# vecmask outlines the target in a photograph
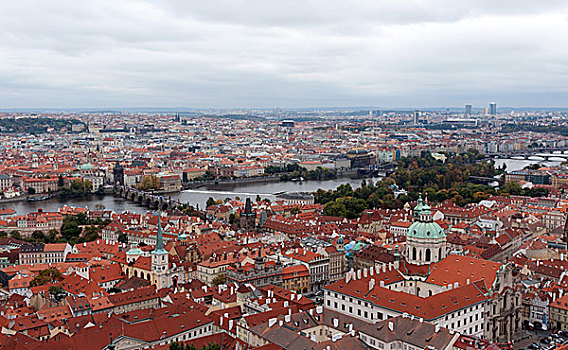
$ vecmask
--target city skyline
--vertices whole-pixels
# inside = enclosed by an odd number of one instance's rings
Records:
[[[345,106],[372,106],[420,108],[472,105],[484,108],[493,100],[500,106],[568,107],[565,101],[567,76],[564,62],[568,56],[566,41],[568,4],[558,1],[539,4],[530,1],[482,2],[458,4],[443,1],[435,4],[419,1],[410,3],[332,4],[315,1],[306,3],[272,2],[197,4],[170,2],[161,5],[144,1],[121,3],[101,2],[86,5],[67,1],[6,4],[0,17],[2,52],[0,56],[0,108],[117,108],[121,107],[250,108],[291,108]]]

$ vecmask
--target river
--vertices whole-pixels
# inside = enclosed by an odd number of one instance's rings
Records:
[[[354,188],[359,187],[363,179],[357,178],[338,178],[338,179],[322,181],[284,182],[242,183],[238,184],[226,183],[204,186],[198,189],[188,190],[165,196],[203,209],[208,198],[212,197],[216,199],[235,198],[245,199],[250,197],[253,201],[257,196],[274,200],[276,193],[285,192],[313,192],[320,188],[325,190],[334,189],[343,184],[349,184]],[[140,213],[144,213],[150,209],[129,201],[109,195],[103,196],[92,196],[91,198],[71,199],[62,200],[54,199],[38,202],[19,201],[2,203],[0,207],[15,209],[18,214],[25,214],[41,208],[45,211],[57,211],[61,206],[66,205],[77,207],[86,207],[93,210],[97,204],[102,204],[106,209],[110,209],[116,212],[130,211]],[[379,181],[375,179],[366,179],[366,181]]]
[[[322,181],[282,182],[242,183],[238,184],[230,183],[223,183],[216,185],[209,185],[193,190],[187,190],[171,195],[171,198],[203,209],[208,198],[221,199],[238,197],[242,199],[250,198],[254,200],[257,196],[274,200],[276,193],[301,191],[306,192],[313,192],[320,188],[325,190],[337,188],[339,185],[347,183],[356,188],[361,184],[362,178],[339,178],[338,179]],[[0,204],[0,207],[12,208],[19,214],[25,214],[41,208],[45,211],[55,211],[64,205],[94,209],[96,204],[102,204],[106,209],[110,209],[116,212],[130,211],[140,213],[150,210],[142,206],[110,195],[104,196],[94,196],[88,198],[60,200],[56,199],[38,202],[17,201]],[[495,167],[501,167],[503,163],[507,166],[506,171],[512,171],[519,170],[531,164],[538,163],[548,166],[557,165],[565,159],[560,158],[549,161],[543,162],[543,158],[536,156],[528,160],[520,159],[495,159]],[[376,181],[379,179],[371,179]]]

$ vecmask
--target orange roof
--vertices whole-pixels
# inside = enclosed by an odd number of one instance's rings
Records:
[[[466,285],[468,280],[472,283],[480,280],[484,280],[487,287],[491,287],[495,281],[497,272],[503,264],[486,260],[466,256],[450,255],[434,265],[426,281],[428,283],[439,285],[443,285],[452,284],[456,282],[460,285]]]

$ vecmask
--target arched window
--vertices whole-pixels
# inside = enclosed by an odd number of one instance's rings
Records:
[[[420,249],[419,252],[419,261],[422,261],[423,260],[422,249]]]
[[[138,272],[136,269],[134,272],[134,277],[138,277]]]
[[[413,247],[413,251],[412,258],[414,260],[416,260],[417,256],[417,254],[416,247]]]
[[[426,251],[425,258],[427,262],[430,262],[431,260],[431,252],[430,248],[427,248]]]

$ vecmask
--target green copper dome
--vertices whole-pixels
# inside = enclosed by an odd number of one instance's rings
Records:
[[[93,168],[92,164],[90,163],[86,163],[82,165],[81,165],[80,169],[83,170],[92,170]]]
[[[444,231],[436,222],[430,221],[431,222],[416,221],[409,227],[407,235],[408,238],[429,239],[433,239],[442,238],[446,237]]]
[[[143,251],[137,246],[135,247],[130,249],[126,254],[127,255],[143,255]]]

